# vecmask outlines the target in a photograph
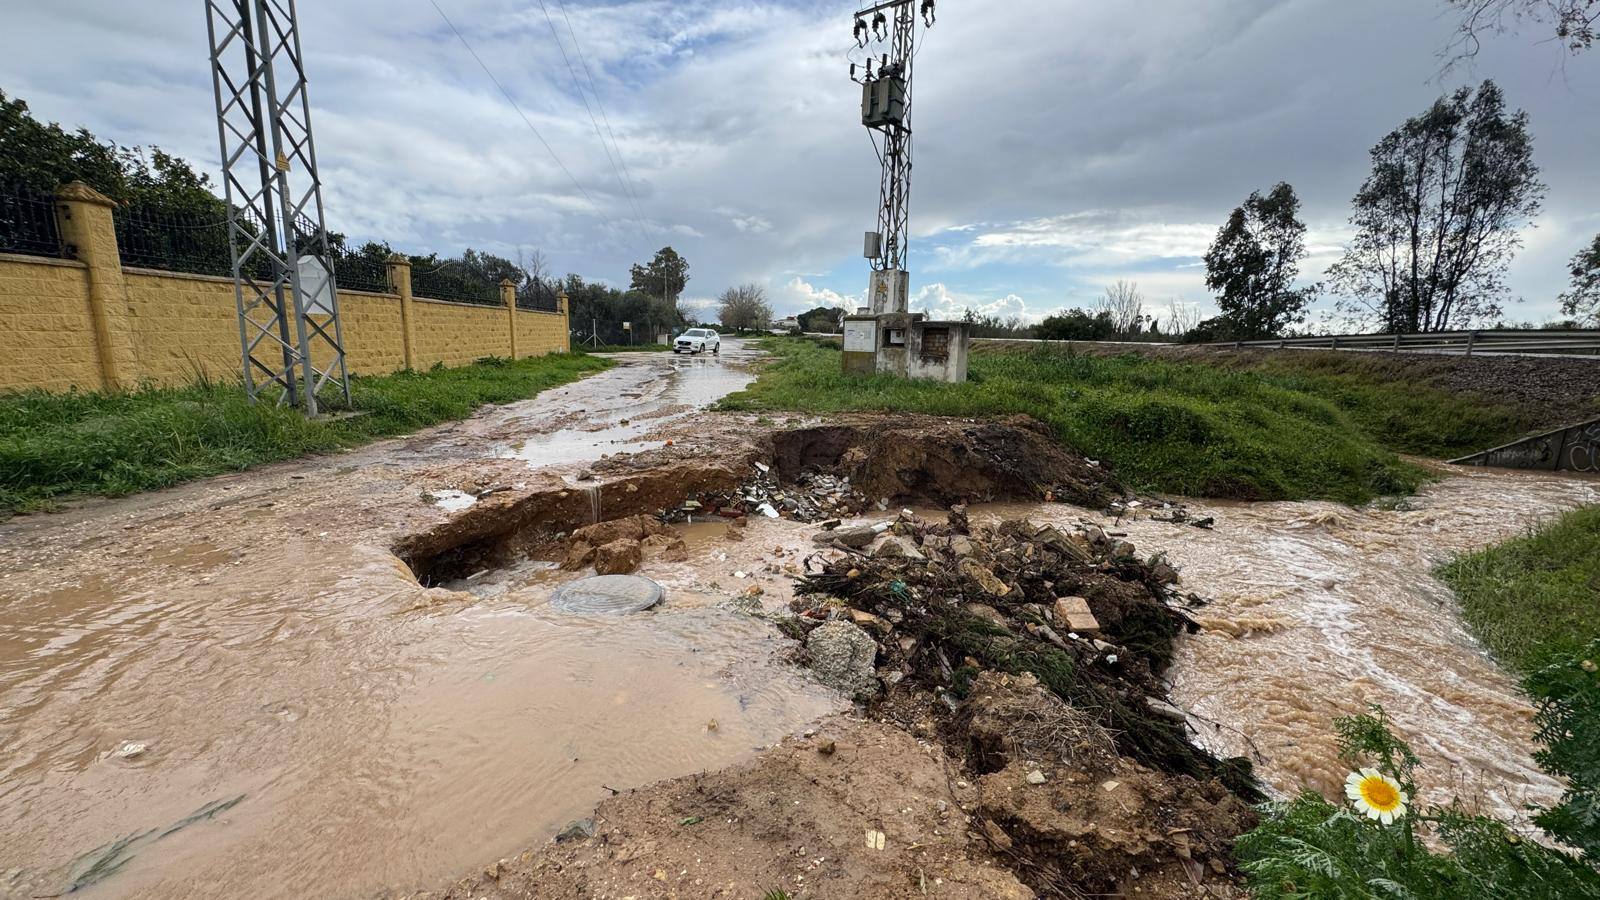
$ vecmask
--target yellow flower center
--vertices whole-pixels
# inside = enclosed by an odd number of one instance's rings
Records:
[[[1398,808],[1400,801],[1398,791],[1386,781],[1380,778],[1374,778],[1370,777],[1362,780],[1359,788],[1362,796],[1368,805],[1381,812],[1387,812]]]

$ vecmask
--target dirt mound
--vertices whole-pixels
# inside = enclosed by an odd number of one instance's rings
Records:
[[[961,502],[1052,498],[1098,509],[1125,493],[1108,472],[1060,446],[1041,423],[1023,415],[1001,420],[970,421],[929,417],[854,417],[817,427],[793,429],[772,434],[773,458],[780,474],[791,481],[807,470],[824,470],[847,476],[867,497],[887,499],[892,503],[924,501],[946,506]]]
[[[1206,896],[1215,881],[1227,886],[1233,839],[1256,824],[1255,810],[1214,781],[1204,782],[1156,773],[1127,760],[1112,770],[1091,775],[1069,769],[1046,771],[1021,761],[977,780],[979,799],[972,812],[995,849],[1011,859],[1013,870],[1042,896],[1119,895]]]
[[[629,897],[723,898],[753,900],[780,888],[792,897],[892,899],[920,896],[998,900],[1036,896],[997,861],[985,842],[970,834],[972,823],[963,808],[979,801],[973,784],[953,779],[942,751],[886,725],[836,718],[812,737],[788,740],[748,766],[672,780],[603,801],[594,816],[591,838],[574,829],[574,840],[553,844],[495,865],[441,893],[418,895],[418,899]]]

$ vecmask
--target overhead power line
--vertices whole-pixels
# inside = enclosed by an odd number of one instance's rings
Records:
[[[533,124],[512,96],[484,62],[476,51],[435,0],[428,0],[432,6],[516,112],[577,189],[597,212],[601,209],[593,198],[563,162],[550,144]]]
[[[642,216],[642,211],[638,204],[637,192],[633,184],[629,170],[616,138],[598,88],[586,59],[586,55],[570,19],[564,0],[556,0],[571,35],[583,69],[593,92],[608,134],[615,149],[617,158],[622,168],[625,183],[636,212]]]
[[[608,143],[587,97],[577,71],[565,49],[564,44],[554,24],[544,0],[539,0],[539,4],[546,20],[549,29],[572,79],[575,88],[584,106],[598,140],[599,140],[625,199],[630,203],[641,239],[647,239],[638,206],[634,201],[617,159],[620,154],[620,147],[614,157],[612,146]],[[576,45],[576,35],[573,31],[573,37]],[[599,98],[596,91],[597,103]]]

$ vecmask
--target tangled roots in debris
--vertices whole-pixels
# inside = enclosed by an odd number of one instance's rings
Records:
[[[968,740],[968,760],[977,771],[987,773],[1001,770],[1012,761],[1036,761],[1047,764],[1067,764],[1080,771],[1101,772],[1115,765],[1117,755],[1111,734],[1089,713],[1066,704],[1029,673],[1015,676],[985,672],[976,677],[958,714],[957,727]]]

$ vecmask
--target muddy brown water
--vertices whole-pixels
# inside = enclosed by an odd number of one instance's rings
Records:
[[[1217,517],[1214,530],[1150,521],[1147,510],[1120,522],[1054,505],[978,507],[984,519],[1021,516],[1064,523],[1084,519],[1127,534],[1142,554],[1164,552],[1180,568],[1184,588],[1215,600],[1196,615],[1204,631],[1181,642],[1170,677],[1174,702],[1204,718],[1192,720],[1198,741],[1221,755],[1254,757],[1259,775],[1279,792],[1291,793],[1307,786],[1337,797],[1347,771],[1337,759],[1331,720],[1380,703],[1422,757],[1423,802],[1444,804],[1454,795],[1504,817],[1521,818],[1527,801],[1549,803],[1561,789],[1531,761],[1532,707],[1511,676],[1492,661],[1461,624],[1450,589],[1433,577],[1430,569],[1456,555],[1512,538],[1575,506],[1600,502],[1600,478],[1450,467],[1446,478],[1425,488],[1399,510],[1355,509],[1332,503],[1191,503],[1192,513]]]
[[[587,382],[421,435],[322,461],[278,467],[47,517],[20,518],[0,531],[0,896],[54,895],[81,883],[87,897],[354,896],[432,887],[545,839],[613,790],[732,764],[840,707],[841,701],[778,656],[786,646],[766,624],[715,606],[724,596],[676,589],[660,607],[629,616],[582,617],[545,605],[561,576],[498,598],[420,589],[386,548],[397,532],[444,516],[418,489],[447,490],[506,449],[540,438],[564,461],[582,461],[644,437],[651,421],[692,416],[698,406],[749,380],[736,352],[719,361],[654,359],[631,362]],[[551,456],[499,464],[530,471]]]

